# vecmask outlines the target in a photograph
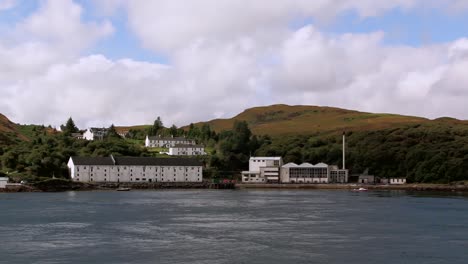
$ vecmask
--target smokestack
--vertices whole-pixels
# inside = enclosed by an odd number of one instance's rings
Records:
[[[342,167],[343,171],[346,167],[345,166],[345,152],[346,148],[345,144],[346,146],[345,137],[345,132],[343,132],[342,145],[343,143],[342,149],[343,147],[342,153],[343,151],[342,155],[343,169]]]

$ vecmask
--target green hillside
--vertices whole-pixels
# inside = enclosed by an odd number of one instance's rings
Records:
[[[254,134],[275,136],[279,135],[306,134],[340,131],[366,131],[377,130],[395,127],[408,124],[419,124],[439,122],[450,123],[466,123],[468,122],[447,118],[443,118],[431,121],[425,118],[392,114],[378,114],[362,112],[330,107],[311,106],[295,105],[297,106],[281,105],[283,104],[251,108],[246,110],[234,117],[229,119],[217,119],[206,122],[195,123],[194,125],[200,127],[204,124],[208,124],[213,129],[217,132],[231,129],[235,121],[246,121]]]

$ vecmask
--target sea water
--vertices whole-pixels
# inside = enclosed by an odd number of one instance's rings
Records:
[[[456,194],[424,193],[410,193],[398,191],[361,192],[316,190],[279,191],[275,190],[172,190],[168,191],[140,191],[120,192],[110,191],[43,193],[0,193],[0,263],[223,263],[468,263],[468,197]]]

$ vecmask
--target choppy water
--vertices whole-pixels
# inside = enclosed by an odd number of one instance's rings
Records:
[[[468,263],[468,198],[461,196],[442,196],[434,194],[413,195],[402,192],[377,192],[357,193],[345,191],[216,191],[198,190],[191,191],[74,192],[62,193],[0,193],[0,263],[231,263]]]

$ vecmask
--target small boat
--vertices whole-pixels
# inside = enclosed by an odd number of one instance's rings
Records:
[[[120,191],[129,191],[132,189],[128,188],[126,188],[120,187],[122,188],[118,188],[115,190]]]
[[[368,189],[362,187],[358,189],[353,189],[353,191],[357,191],[361,192],[364,191],[368,191]]]

